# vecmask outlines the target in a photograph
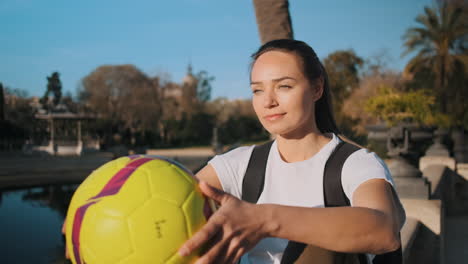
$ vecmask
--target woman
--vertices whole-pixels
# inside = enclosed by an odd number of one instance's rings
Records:
[[[269,152],[265,180],[265,186],[257,204],[241,201],[242,182],[253,147],[241,147],[213,158],[196,176],[200,181],[200,188],[206,195],[219,203],[220,207],[203,228],[181,247],[179,253],[186,256],[206,243],[211,245],[197,263],[234,263],[242,257],[242,263],[279,263],[288,240],[297,241],[331,251],[344,252],[366,252],[371,260],[373,255],[396,250],[400,247],[399,232],[405,220],[405,213],[392,188],[392,179],[385,165],[375,154],[363,149],[355,152],[346,160],[342,172],[343,191],[351,202],[351,207],[324,208],[322,184],[325,163],[333,150],[341,140],[332,115],[326,73],[314,51],[304,42],[292,40],[275,40],[263,45],[253,56],[251,75],[252,103],[257,116],[265,129],[277,136]]]

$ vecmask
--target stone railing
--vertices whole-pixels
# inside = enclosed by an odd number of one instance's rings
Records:
[[[407,220],[401,231],[402,245],[405,263],[443,263],[446,257],[445,250],[446,233],[444,224],[446,218],[448,205],[454,204],[455,196],[456,182],[460,175],[466,179],[468,178],[468,164],[463,164],[466,147],[463,134],[458,133],[454,140],[458,142],[456,150],[454,147],[455,158],[450,157],[450,151],[443,144],[443,139],[448,136],[449,130],[425,128],[412,124],[402,123],[394,127],[387,127],[382,124],[368,127],[369,131],[369,138],[386,144],[390,159],[386,161],[395,183],[395,188],[406,211]],[[426,154],[420,159],[418,169],[408,158],[415,154],[414,148],[429,140],[434,143],[426,150]]]
[[[428,194],[420,197],[415,197],[412,191],[406,192],[411,189],[400,189],[399,195],[406,212],[407,220],[401,232],[405,263],[444,263],[444,243],[445,239],[444,224],[446,203],[451,199],[452,180],[455,175],[456,162],[453,158],[445,156],[425,156],[420,159],[419,166],[424,182],[428,184]]]

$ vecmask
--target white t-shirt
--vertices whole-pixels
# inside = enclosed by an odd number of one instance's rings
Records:
[[[268,158],[265,175],[264,189],[258,200],[257,204],[275,204],[305,207],[324,207],[323,178],[325,163],[330,155],[341,140],[333,133],[333,138],[317,153],[309,159],[299,162],[287,163],[280,156],[276,140],[272,145]],[[344,191],[351,203],[354,192],[361,183],[371,179],[383,179],[394,185],[388,169],[385,164],[376,154],[365,149],[361,149],[350,155],[343,165],[342,176],[342,184]],[[242,192],[242,183],[254,145],[247,147],[240,147],[224,154],[215,156],[209,163],[215,169],[224,191],[240,199]],[[288,241],[280,238],[264,238],[253,249],[242,258],[242,264],[251,263],[280,263],[281,258]]]

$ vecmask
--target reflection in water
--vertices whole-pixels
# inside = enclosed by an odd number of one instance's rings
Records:
[[[24,201],[28,201],[32,204],[43,207],[48,207],[56,211],[64,218],[67,212],[68,205],[74,192],[77,187],[76,185],[56,185],[52,186],[40,187],[37,191],[34,189],[28,189],[24,195],[23,193],[22,200]]]
[[[2,256],[2,263],[8,264],[11,263],[57,263],[55,264],[71,263],[64,258],[64,238],[61,233],[61,227],[71,198],[78,185],[52,185],[20,190],[10,191],[0,191],[0,256]]]

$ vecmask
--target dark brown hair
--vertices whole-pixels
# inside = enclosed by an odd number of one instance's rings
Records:
[[[253,60],[250,69],[251,70],[253,65],[260,55],[268,51],[276,50],[288,52],[295,54],[302,60],[302,70],[311,85],[319,78],[322,77],[324,81],[323,84],[323,92],[321,98],[315,102],[315,117],[317,126],[321,133],[330,133],[341,134],[337,126],[334,118],[328,79],[326,71],[313,49],[303,41],[288,39],[279,39],[270,41],[261,46],[251,57]]]

